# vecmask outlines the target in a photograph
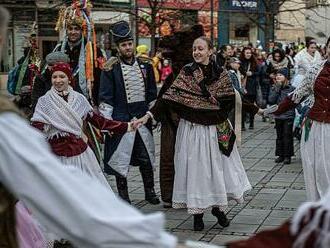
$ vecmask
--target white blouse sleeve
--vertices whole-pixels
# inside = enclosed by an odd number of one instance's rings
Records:
[[[112,191],[98,182],[83,174],[78,170],[71,170],[63,167],[59,160],[51,153],[46,142],[41,134],[18,116],[12,113],[2,113],[0,117],[0,181],[19,199],[29,208],[40,222],[52,232],[71,241],[76,247],[89,248],[93,247],[102,248],[114,247],[119,248],[172,248],[176,246],[177,239],[163,231],[164,221],[164,216],[159,213],[144,215],[137,210],[116,197]]]
[[[313,89],[313,85],[314,83],[312,79],[311,81],[311,73],[315,73],[314,71],[310,70],[309,70],[301,83],[297,88],[293,91],[291,100],[296,103],[298,104],[299,103],[303,100],[304,97],[313,95],[314,94]]]

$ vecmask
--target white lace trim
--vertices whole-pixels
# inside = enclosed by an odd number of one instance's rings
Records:
[[[292,101],[296,103],[300,103],[304,97],[307,97],[306,101],[305,99],[306,104],[310,107],[312,107],[315,101],[314,94],[314,87],[315,81],[322,70],[324,65],[326,61],[321,61],[323,62],[314,65],[308,70],[306,76],[301,84],[296,88],[292,94]]]
[[[225,205],[214,205],[207,208],[188,208],[186,204],[187,203],[177,203],[173,202],[172,207],[175,209],[187,209],[189,215],[190,214],[201,214],[205,212],[210,208],[215,207],[219,207],[217,208],[221,209],[219,210],[224,212],[227,208],[229,206]]]

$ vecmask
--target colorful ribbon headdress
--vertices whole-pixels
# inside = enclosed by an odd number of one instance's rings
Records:
[[[62,30],[65,35],[65,37],[60,50],[64,52],[67,41],[66,31],[67,27],[71,25],[75,25],[81,27],[82,31],[82,38],[81,47],[78,65],[79,66],[78,70],[74,71],[75,76],[79,72],[79,85],[83,93],[87,97],[91,97],[91,88],[90,84],[94,81],[93,70],[94,66],[97,67],[97,59],[96,36],[95,32],[94,25],[91,18],[91,11],[92,5],[90,0],[72,0],[72,4],[70,6],[62,8],[59,12],[59,17],[56,26],[55,30],[59,31]]]

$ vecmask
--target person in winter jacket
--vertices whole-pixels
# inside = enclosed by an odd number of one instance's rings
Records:
[[[246,94],[244,95],[244,99],[249,102],[251,103],[255,103],[256,102],[257,94],[258,76],[259,72],[258,71],[258,67],[256,59],[252,51],[251,47],[245,47],[242,51],[240,58],[241,64],[240,71],[243,75],[244,77],[242,83],[242,84],[246,89]],[[249,114],[249,129],[254,129],[254,115],[250,113]],[[243,112],[243,121],[244,119],[245,121],[246,114],[244,110]],[[245,129],[244,125],[244,121],[242,123],[242,127],[243,131]]]
[[[310,40],[307,44],[306,48],[302,49],[294,58],[295,64],[295,73],[305,75],[306,71],[313,65],[317,63],[322,61],[322,57],[320,53],[317,50],[317,44],[315,40]]]
[[[272,58],[269,59],[268,63],[267,72],[269,75],[269,77],[275,79],[276,74],[277,70],[279,70],[283,68],[287,68],[288,69],[291,67],[289,59],[285,56],[285,52],[281,49],[275,49],[272,54]],[[290,75],[288,70],[288,78],[290,78]]]
[[[294,154],[293,145],[293,126],[295,115],[295,111],[296,110],[292,109],[279,115],[275,115],[275,126],[277,135],[276,144],[276,148],[275,155],[279,157],[275,159],[276,163],[284,162],[284,164],[291,164],[291,158]],[[291,93],[295,88],[289,84],[288,75],[288,68],[282,68],[276,72],[275,83],[272,87],[269,95],[268,100],[270,104],[278,104]]]

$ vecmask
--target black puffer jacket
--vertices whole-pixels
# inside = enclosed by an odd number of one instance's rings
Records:
[[[51,73],[47,68],[44,72],[39,75],[36,76],[32,90],[31,99],[32,107],[33,112],[34,110],[39,98],[45,94],[51,87],[52,86],[51,79]]]

